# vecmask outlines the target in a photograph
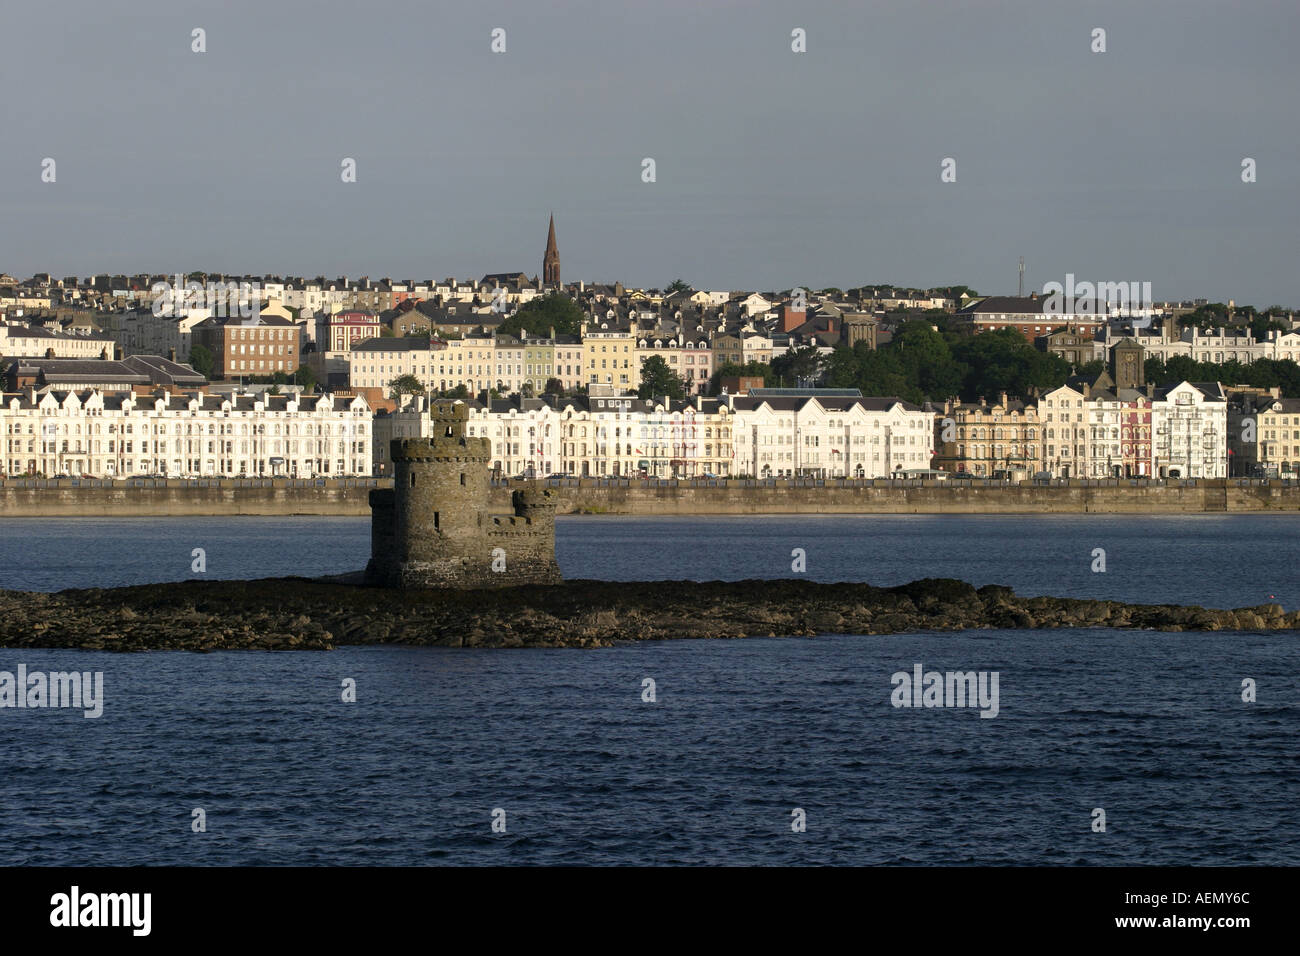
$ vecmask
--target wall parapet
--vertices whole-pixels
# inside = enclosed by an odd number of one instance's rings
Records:
[[[514,493],[529,485],[552,492],[546,506],[513,517],[550,525],[550,514],[706,515],[710,514],[933,513],[1055,514],[1060,513],[1199,513],[1300,512],[1300,480],[1232,478],[1140,481],[1095,479],[1060,481],[1049,484],[1019,483],[809,479],[804,482],[772,480],[707,480],[666,483],[633,480],[557,479],[544,482],[497,481],[489,489],[490,512],[508,519],[515,506]],[[348,478],[340,479],[102,479],[8,479],[0,481],[0,512],[7,517],[77,516],[250,515],[370,515],[370,492],[394,487],[392,478]],[[487,529],[524,526],[486,523]]]

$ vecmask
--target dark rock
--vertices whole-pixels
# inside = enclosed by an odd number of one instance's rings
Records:
[[[78,647],[110,650],[329,649],[336,645],[397,644],[457,647],[606,647],[622,641],[760,636],[811,636],[829,633],[873,634],[972,628],[1128,627],[1167,630],[1283,630],[1300,628],[1300,612],[1286,613],[1277,604],[1231,610],[1044,597],[1022,598],[1002,586],[975,587],[952,579],[927,579],[887,589],[856,583],[823,584],[802,579],[726,582],[631,582],[581,581],[480,591],[430,590],[397,591],[327,580],[294,578],[247,581],[191,581],[113,589],[70,590],[53,594],[0,591],[0,647]]]

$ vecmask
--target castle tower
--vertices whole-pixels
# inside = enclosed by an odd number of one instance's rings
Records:
[[[486,588],[562,582],[554,556],[554,504],[549,491],[514,492],[514,515],[497,517],[489,514],[491,444],[487,437],[466,437],[468,410],[464,403],[444,400],[430,403],[429,438],[393,440],[394,488],[371,491],[372,553],[366,572],[367,584],[401,588]]]
[[[548,237],[543,263],[543,275],[542,280],[544,285],[557,287],[561,284],[560,273],[560,261],[556,239],[553,214],[551,214]]]

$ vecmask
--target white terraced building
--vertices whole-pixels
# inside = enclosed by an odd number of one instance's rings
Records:
[[[1176,477],[1189,478],[1226,478],[1228,469],[1227,396],[1219,383],[1193,383],[1184,381],[1173,387],[1157,390],[1152,406],[1154,431],[1152,446],[1154,476],[1158,478]]]
[[[112,338],[102,335],[79,334],[50,330],[40,326],[32,327],[20,322],[0,321],[0,356],[8,358],[41,358],[45,357],[91,359],[103,357],[112,358],[114,351],[114,342]]]
[[[4,394],[0,414],[4,440],[0,462],[4,475],[84,476],[112,478],[146,474],[173,477],[312,477],[368,476],[371,472],[371,412],[363,398],[336,399],[331,395],[311,396],[248,394],[231,397],[206,394],[146,396],[85,391],[32,391]]]
[[[404,338],[388,337],[367,339],[353,346],[349,354],[350,363],[349,384],[352,389],[383,389],[385,397],[392,397],[388,385],[399,376],[412,375],[429,391],[436,392],[452,389],[463,383],[472,394],[491,387],[504,391],[517,391],[524,381],[523,346],[517,343],[503,345],[499,350],[492,337],[467,337],[445,341],[431,340],[426,336],[409,336]]]
[[[731,399],[735,414],[734,457],[730,473],[761,478],[796,476],[874,478],[887,477],[899,471],[930,468],[934,452],[934,414],[899,398],[779,395],[767,396],[752,395]]]
[[[1230,362],[1249,364],[1262,359],[1300,361],[1300,332],[1271,330],[1264,340],[1255,340],[1248,329],[1211,329],[1203,332],[1194,328],[1183,329],[1175,339],[1161,329],[1141,330],[1132,335],[1122,334],[1108,326],[1097,343],[1098,353],[1104,353],[1120,342],[1133,341],[1143,346],[1146,358],[1158,358],[1164,361],[1180,356],[1204,363],[1219,364]]]
[[[697,397],[694,402],[639,399],[634,396],[611,395],[590,397],[495,400],[486,405],[469,401],[467,437],[487,437],[492,445],[491,467],[501,475],[535,477],[559,474],[581,477],[645,476],[654,477],[729,476],[733,411],[722,401]],[[393,438],[430,437],[432,425],[424,400],[416,397],[401,411],[375,416],[375,474],[391,475],[389,443]]]
[[[753,475],[759,477],[884,477],[901,470],[929,469],[933,454],[933,414],[900,399],[847,396],[697,397],[693,402],[652,400],[615,395],[552,399],[497,400],[486,406],[470,401],[467,435],[492,441],[492,467],[503,475],[543,476],[554,473],[583,477],[681,477]],[[430,436],[432,423],[421,399],[414,399],[407,409],[375,417],[375,474],[391,474],[387,447],[392,438]]]

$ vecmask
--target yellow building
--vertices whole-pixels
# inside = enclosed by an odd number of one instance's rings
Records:
[[[640,384],[639,364],[636,360],[634,336],[629,329],[608,329],[584,324],[582,328],[583,368],[583,385],[599,384],[610,385],[621,390],[635,390]]]
[[[1018,400],[1010,400],[1004,392],[996,403],[985,402],[961,404],[949,400],[935,421],[935,468],[951,472],[967,472],[978,477],[992,477],[994,472],[1005,471],[1018,478],[1028,477],[1040,469],[1039,445],[1041,440],[1038,408]]]

